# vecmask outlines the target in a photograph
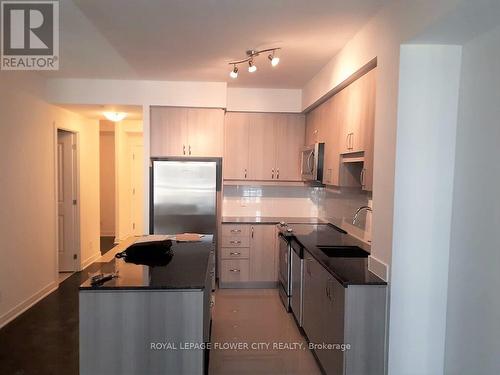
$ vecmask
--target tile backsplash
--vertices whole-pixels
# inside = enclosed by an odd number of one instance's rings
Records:
[[[295,217],[320,217],[335,223],[345,222],[350,223],[356,210],[361,206],[368,204],[371,194],[363,191],[359,188],[334,188],[301,186],[225,185],[223,199],[223,216],[272,216]],[[361,213],[356,225],[360,230],[365,230],[367,213]]]

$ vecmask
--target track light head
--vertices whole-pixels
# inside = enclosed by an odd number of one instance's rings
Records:
[[[275,53],[273,50],[272,54],[270,54],[269,53],[268,58],[271,62],[271,65],[274,67],[278,65],[280,61],[280,58],[276,56],[275,57]]]
[[[229,73],[231,74],[229,74],[231,78],[236,79],[238,76],[238,68],[235,63],[233,70]]]
[[[254,65],[253,60],[252,58],[248,63],[249,63],[248,71],[251,73],[255,72],[257,69],[258,68]]]

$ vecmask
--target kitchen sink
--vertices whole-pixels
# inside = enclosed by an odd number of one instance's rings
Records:
[[[369,253],[357,246],[347,246],[344,245],[340,246],[317,246],[323,253],[329,257],[368,257]]]

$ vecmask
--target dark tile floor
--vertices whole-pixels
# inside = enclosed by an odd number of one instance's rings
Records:
[[[100,247],[101,255],[103,255],[106,253],[115,246],[114,241],[114,237],[112,236],[102,236],[104,237],[100,237]]]
[[[0,375],[69,375],[78,374],[78,337],[79,333],[78,322],[78,287],[88,277],[88,273],[99,267],[100,263],[94,263],[81,272],[77,272],[61,283],[59,288],[6,326],[0,330]]]

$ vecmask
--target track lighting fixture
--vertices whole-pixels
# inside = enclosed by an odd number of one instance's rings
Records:
[[[238,68],[235,64],[234,67],[232,71],[230,73],[230,77],[234,79],[237,78],[238,74]]]
[[[250,50],[246,51],[247,57],[241,60],[230,62],[229,65],[233,65],[233,70],[229,73],[230,77],[234,79],[238,77],[238,64],[248,62],[248,70],[251,74],[257,70],[257,66],[255,64],[254,58],[259,56],[260,54],[270,52],[268,59],[270,60],[272,67],[276,67],[280,63],[280,58],[276,55],[276,51],[282,49],[278,47],[277,48],[273,48],[261,50]]]

